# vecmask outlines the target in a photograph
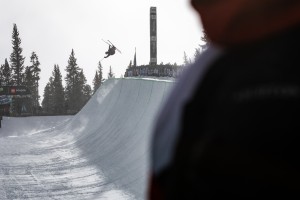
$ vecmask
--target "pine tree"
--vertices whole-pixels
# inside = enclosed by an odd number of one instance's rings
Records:
[[[201,53],[201,49],[199,48],[201,48],[200,44],[198,48],[195,48],[194,58],[195,60],[199,57]]]
[[[32,68],[30,66],[26,66],[24,76],[23,86],[24,84],[31,92],[32,95],[32,91],[34,90],[34,81],[32,72]],[[34,108],[33,102],[33,98],[32,97],[29,103],[31,109]]]
[[[186,66],[189,66],[187,65],[191,64],[189,60],[185,51],[184,52],[184,58],[183,56],[184,62],[182,63]]]
[[[98,64],[98,69],[95,74],[95,76],[93,80],[93,92],[94,94],[97,90],[102,84],[104,80],[103,77],[102,66],[100,61]]]
[[[42,103],[42,108],[43,112],[48,114],[49,110],[49,101],[50,91],[50,87],[49,83],[47,83],[44,89],[44,91]]]
[[[103,68],[100,61],[99,60],[98,69],[98,75],[100,83],[99,81],[99,88],[101,86],[105,79],[103,77]]]
[[[92,90],[90,85],[86,84],[85,83],[83,90],[84,104],[83,106],[88,102],[92,95]]]
[[[39,98],[40,98],[38,90],[39,83],[38,82],[40,78],[39,75],[40,71],[41,71],[39,67],[40,64],[37,56],[35,52],[32,52],[32,54],[30,58],[31,65],[26,67],[25,70],[24,79],[24,83],[23,83],[31,92],[32,97],[31,104],[30,102],[33,112],[33,114],[37,114],[37,113],[39,106]]]
[[[46,86],[44,90],[44,97],[42,103],[43,112],[46,114],[54,114],[54,102],[53,95],[54,97],[53,90],[54,90],[53,87],[53,77],[51,77],[50,76],[49,81]]]
[[[30,58],[30,61],[32,65],[30,66],[32,74],[33,82],[31,93],[32,93],[33,104],[34,112],[37,111],[37,110],[39,106],[39,98],[40,100],[39,91],[39,83],[40,77],[39,75],[41,70],[39,66],[40,66],[40,61],[39,63],[38,57],[35,52],[32,52],[32,54]]]
[[[4,83],[4,77],[2,73],[3,69],[4,69],[4,65],[1,65],[0,70],[0,85],[1,87]]]
[[[76,113],[78,110],[78,101],[77,96],[78,90],[78,81],[79,77],[80,69],[77,64],[76,61],[75,55],[73,49],[72,50],[72,51],[68,61],[68,66],[66,67],[66,71],[67,73],[65,79],[66,84],[65,91],[65,95],[66,105],[69,113]]]
[[[201,49],[201,52],[205,51],[208,47],[210,45],[210,41],[207,35],[205,30],[202,31],[203,35],[201,38],[201,40],[205,43],[203,45],[199,45]]]
[[[20,37],[19,39],[19,33],[16,24],[14,24],[12,36],[12,39],[13,51],[10,56],[11,68],[13,72],[12,77],[12,84],[15,85],[21,85],[23,81],[24,75],[23,73],[24,69],[24,63],[25,57],[22,56],[22,48],[20,47],[21,41]]]
[[[58,114],[59,115],[64,114],[65,110],[64,106],[65,106],[64,92],[64,88],[62,84],[62,76],[58,65],[54,65],[54,69],[52,73],[53,79],[53,110],[54,114]]]
[[[86,83],[87,81],[85,76],[83,72],[83,70],[81,70],[80,74],[79,72],[78,86],[77,84],[78,91],[77,96],[78,94],[78,102],[79,104],[77,106],[78,111],[85,105],[90,98],[91,96],[91,87]]]
[[[11,81],[11,70],[9,65],[7,59],[5,59],[5,64],[3,65],[1,65],[1,80],[0,84],[3,85],[10,85]]]
[[[209,39],[207,35],[205,30],[202,30],[203,36],[202,35],[201,40],[207,44],[209,43]]]
[[[114,78],[115,77],[113,72],[112,71],[111,65],[110,68],[108,75],[108,78]]]
[[[58,115],[65,114],[65,110],[64,105],[65,105],[64,98],[64,89],[62,83],[62,76],[58,65],[54,65],[54,68],[52,72],[52,76],[49,79],[49,81],[46,86],[44,90],[44,98],[42,102],[42,105],[44,113],[47,114],[54,115],[52,114]]]
[[[77,92],[76,95],[76,111],[79,111],[84,105],[85,100],[83,92],[83,89],[86,83],[86,78],[83,73],[83,70],[81,70],[78,75],[77,81],[78,80],[75,86]]]
[[[65,105],[68,113],[74,114],[81,110],[81,109],[89,99],[91,95],[91,87],[85,83],[87,81],[82,69],[78,67],[73,49],[72,50],[72,51],[68,61],[68,65],[66,68],[67,76],[66,74],[65,81],[66,81],[65,96],[66,103]]]
[[[100,83],[99,78],[98,71],[96,71],[93,81],[93,94],[96,92],[99,87],[99,81]]]

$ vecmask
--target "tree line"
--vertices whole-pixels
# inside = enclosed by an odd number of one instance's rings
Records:
[[[31,92],[30,104],[33,116],[41,114],[48,115],[55,115],[74,114],[81,110],[81,109],[101,85],[104,80],[103,76],[101,63],[99,61],[93,82],[93,90],[87,82],[83,69],[77,65],[75,54],[73,48],[69,57],[68,64],[65,69],[67,75],[64,77],[65,87],[63,85],[63,81],[59,65],[55,64],[49,80],[44,89],[42,104],[40,106],[39,84],[41,68],[37,53],[32,51],[30,58],[30,66],[24,66],[25,57],[22,54],[23,50],[21,47],[21,40],[16,24],[13,24],[12,41],[12,52],[8,61],[7,57],[0,68],[0,86],[26,86]],[[113,74],[110,67],[109,77],[113,76]]]
[[[16,24],[13,24],[12,39],[12,51],[8,62],[7,57],[4,62],[0,67],[0,86],[26,86],[31,92],[31,96],[29,104],[33,115],[37,115],[41,114],[48,115],[53,115],[74,114],[81,110],[81,109],[101,85],[104,80],[102,70],[101,62],[99,61],[93,81],[93,90],[87,82],[83,69],[78,66],[73,48],[69,57],[68,64],[65,69],[66,75],[64,78],[65,84],[65,88],[62,84],[63,79],[61,74],[59,65],[55,64],[49,80],[44,89],[42,104],[40,106],[39,84],[41,68],[37,53],[33,51],[30,57],[30,66],[24,66],[25,57],[22,55],[21,40]],[[139,71],[131,69],[131,63],[128,70],[128,73],[124,76],[129,76],[130,71],[134,75],[133,73],[149,75],[158,74],[158,76],[166,75],[170,76],[171,73],[169,67],[164,67],[162,71],[159,66],[155,72],[155,69],[147,70],[142,67]],[[188,65],[192,63],[191,59],[187,57],[186,53],[184,52],[184,66]],[[203,49],[203,45],[196,49],[194,57],[198,57]],[[204,31],[201,40],[208,44],[209,41]],[[110,66],[108,78],[114,77],[111,66]],[[181,66],[174,64],[173,68],[176,69]],[[174,71],[178,72],[178,70],[171,70],[174,75]],[[15,101],[23,101],[19,99]]]
[[[95,76],[93,80],[93,90],[89,84],[88,84],[82,68],[77,65],[77,60],[75,55],[73,48],[69,57],[68,64],[65,69],[66,73],[65,82],[66,86],[63,88],[62,77],[60,70],[59,65],[54,65],[51,77],[45,87],[44,92],[44,98],[42,104],[43,112],[50,115],[76,114],[82,108],[101,85],[104,81],[101,62],[98,63],[98,68],[96,71]]]

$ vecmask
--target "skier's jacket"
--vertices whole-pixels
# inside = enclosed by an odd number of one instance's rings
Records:
[[[300,193],[300,53],[300,25],[256,42],[224,50],[212,47],[204,53],[196,63],[187,70],[171,94],[158,119],[152,144],[151,166],[152,174],[151,184],[149,193],[152,199],[224,199],[228,198],[248,199],[265,198],[270,199],[274,197],[287,199],[291,197],[299,199]]]

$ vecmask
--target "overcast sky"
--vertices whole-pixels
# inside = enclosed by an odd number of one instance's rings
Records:
[[[58,64],[64,79],[66,64],[73,48],[78,65],[84,70],[88,82],[92,87],[92,82],[98,63],[105,55],[108,45],[101,39],[109,40],[114,43],[117,48],[121,50],[122,54],[118,53],[102,61],[104,75],[106,79],[110,65],[117,78],[123,75],[134,55],[135,47],[137,52],[137,65],[148,64],[150,59],[150,47],[149,14],[151,5],[157,7],[157,20],[158,62],[183,64],[184,50],[192,59],[196,48],[201,42],[202,29],[200,22],[191,8],[188,0],[67,0],[0,0],[0,64],[4,64],[5,57],[9,60],[12,49],[11,41],[12,37],[13,24],[16,23],[22,41],[21,45],[25,58],[25,66],[30,64],[30,56],[33,51],[38,55],[41,66],[40,94],[42,98],[44,88],[53,70],[54,64]]]

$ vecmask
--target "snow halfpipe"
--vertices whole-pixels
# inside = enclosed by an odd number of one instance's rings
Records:
[[[0,199],[57,200],[110,199],[114,200],[133,199],[145,199],[148,174],[149,144],[153,123],[156,118],[157,113],[173,85],[174,81],[147,79],[129,79],[110,79],[105,82],[80,112],[76,116],[43,117],[30,117],[20,118],[4,117],[0,131]]]

